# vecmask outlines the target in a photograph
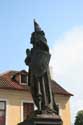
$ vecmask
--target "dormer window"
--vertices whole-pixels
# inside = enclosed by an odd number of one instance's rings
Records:
[[[20,84],[25,85],[29,83],[27,83],[28,79],[28,76],[25,74],[21,74],[20,77]]]

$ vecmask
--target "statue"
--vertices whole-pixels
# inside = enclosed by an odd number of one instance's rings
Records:
[[[27,56],[25,60],[26,65],[30,66],[29,67],[28,83],[30,86],[33,99],[38,109],[38,112],[41,113],[44,111],[45,112],[54,112],[58,113],[58,109],[54,101],[52,92],[50,83],[49,70],[49,64],[50,58],[51,56],[49,52],[49,48],[47,44],[47,39],[45,38],[45,34],[41,29],[40,27],[34,19],[34,31],[31,36],[31,41],[30,41],[33,46],[30,51],[28,48],[26,51]]]
[[[34,31],[31,36],[31,41],[29,42],[33,45],[32,46],[31,50],[27,49],[26,52],[27,56],[25,60],[26,65],[30,66],[29,67],[28,78],[28,85],[30,86],[32,95],[34,102],[36,105],[38,109],[37,110],[32,112],[28,118],[22,122],[17,125],[21,125],[54,125],[62,125],[62,121],[58,114],[58,108],[55,102],[52,90],[51,89],[50,80],[51,80],[50,76],[49,67],[49,63],[51,56],[49,52],[49,48],[47,44],[47,39],[45,38],[45,34],[41,29],[40,27],[34,19]]]

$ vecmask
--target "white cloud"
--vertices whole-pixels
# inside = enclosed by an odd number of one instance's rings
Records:
[[[83,27],[77,27],[72,29],[68,32],[64,33],[64,35],[62,39],[60,38],[59,40],[55,41],[55,44],[52,50],[51,51],[52,56],[51,59],[50,64],[53,69],[53,79],[54,79],[65,88],[70,91],[70,92],[74,94],[74,97],[72,97],[71,102],[72,117],[76,117],[75,116],[78,110],[83,109],[83,88],[82,86],[83,82],[83,78],[82,74],[83,70]]]

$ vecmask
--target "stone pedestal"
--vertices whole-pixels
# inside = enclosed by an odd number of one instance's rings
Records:
[[[19,125],[63,125],[63,123],[61,119],[58,115],[54,114],[39,114],[33,117],[33,118],[28,120],[28,119],[24,121],[23,122],[18,124]]]
[[[44,114],[40,115],[37,115],[37,117],[34,117],[34,125],[62,125],[62,121],[60,117],[58,115],[54,114]]]

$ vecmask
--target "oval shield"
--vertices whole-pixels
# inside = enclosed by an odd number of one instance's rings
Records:
[[[31,58],[32,56],[31,61],[31,68],[33,75],[36,75],[34,76],[39,77],[43,75],[46,71],[47,70],[50,59],[50,55],[51,56],[48,52],[39,50],[35,50],[32,54]]]

